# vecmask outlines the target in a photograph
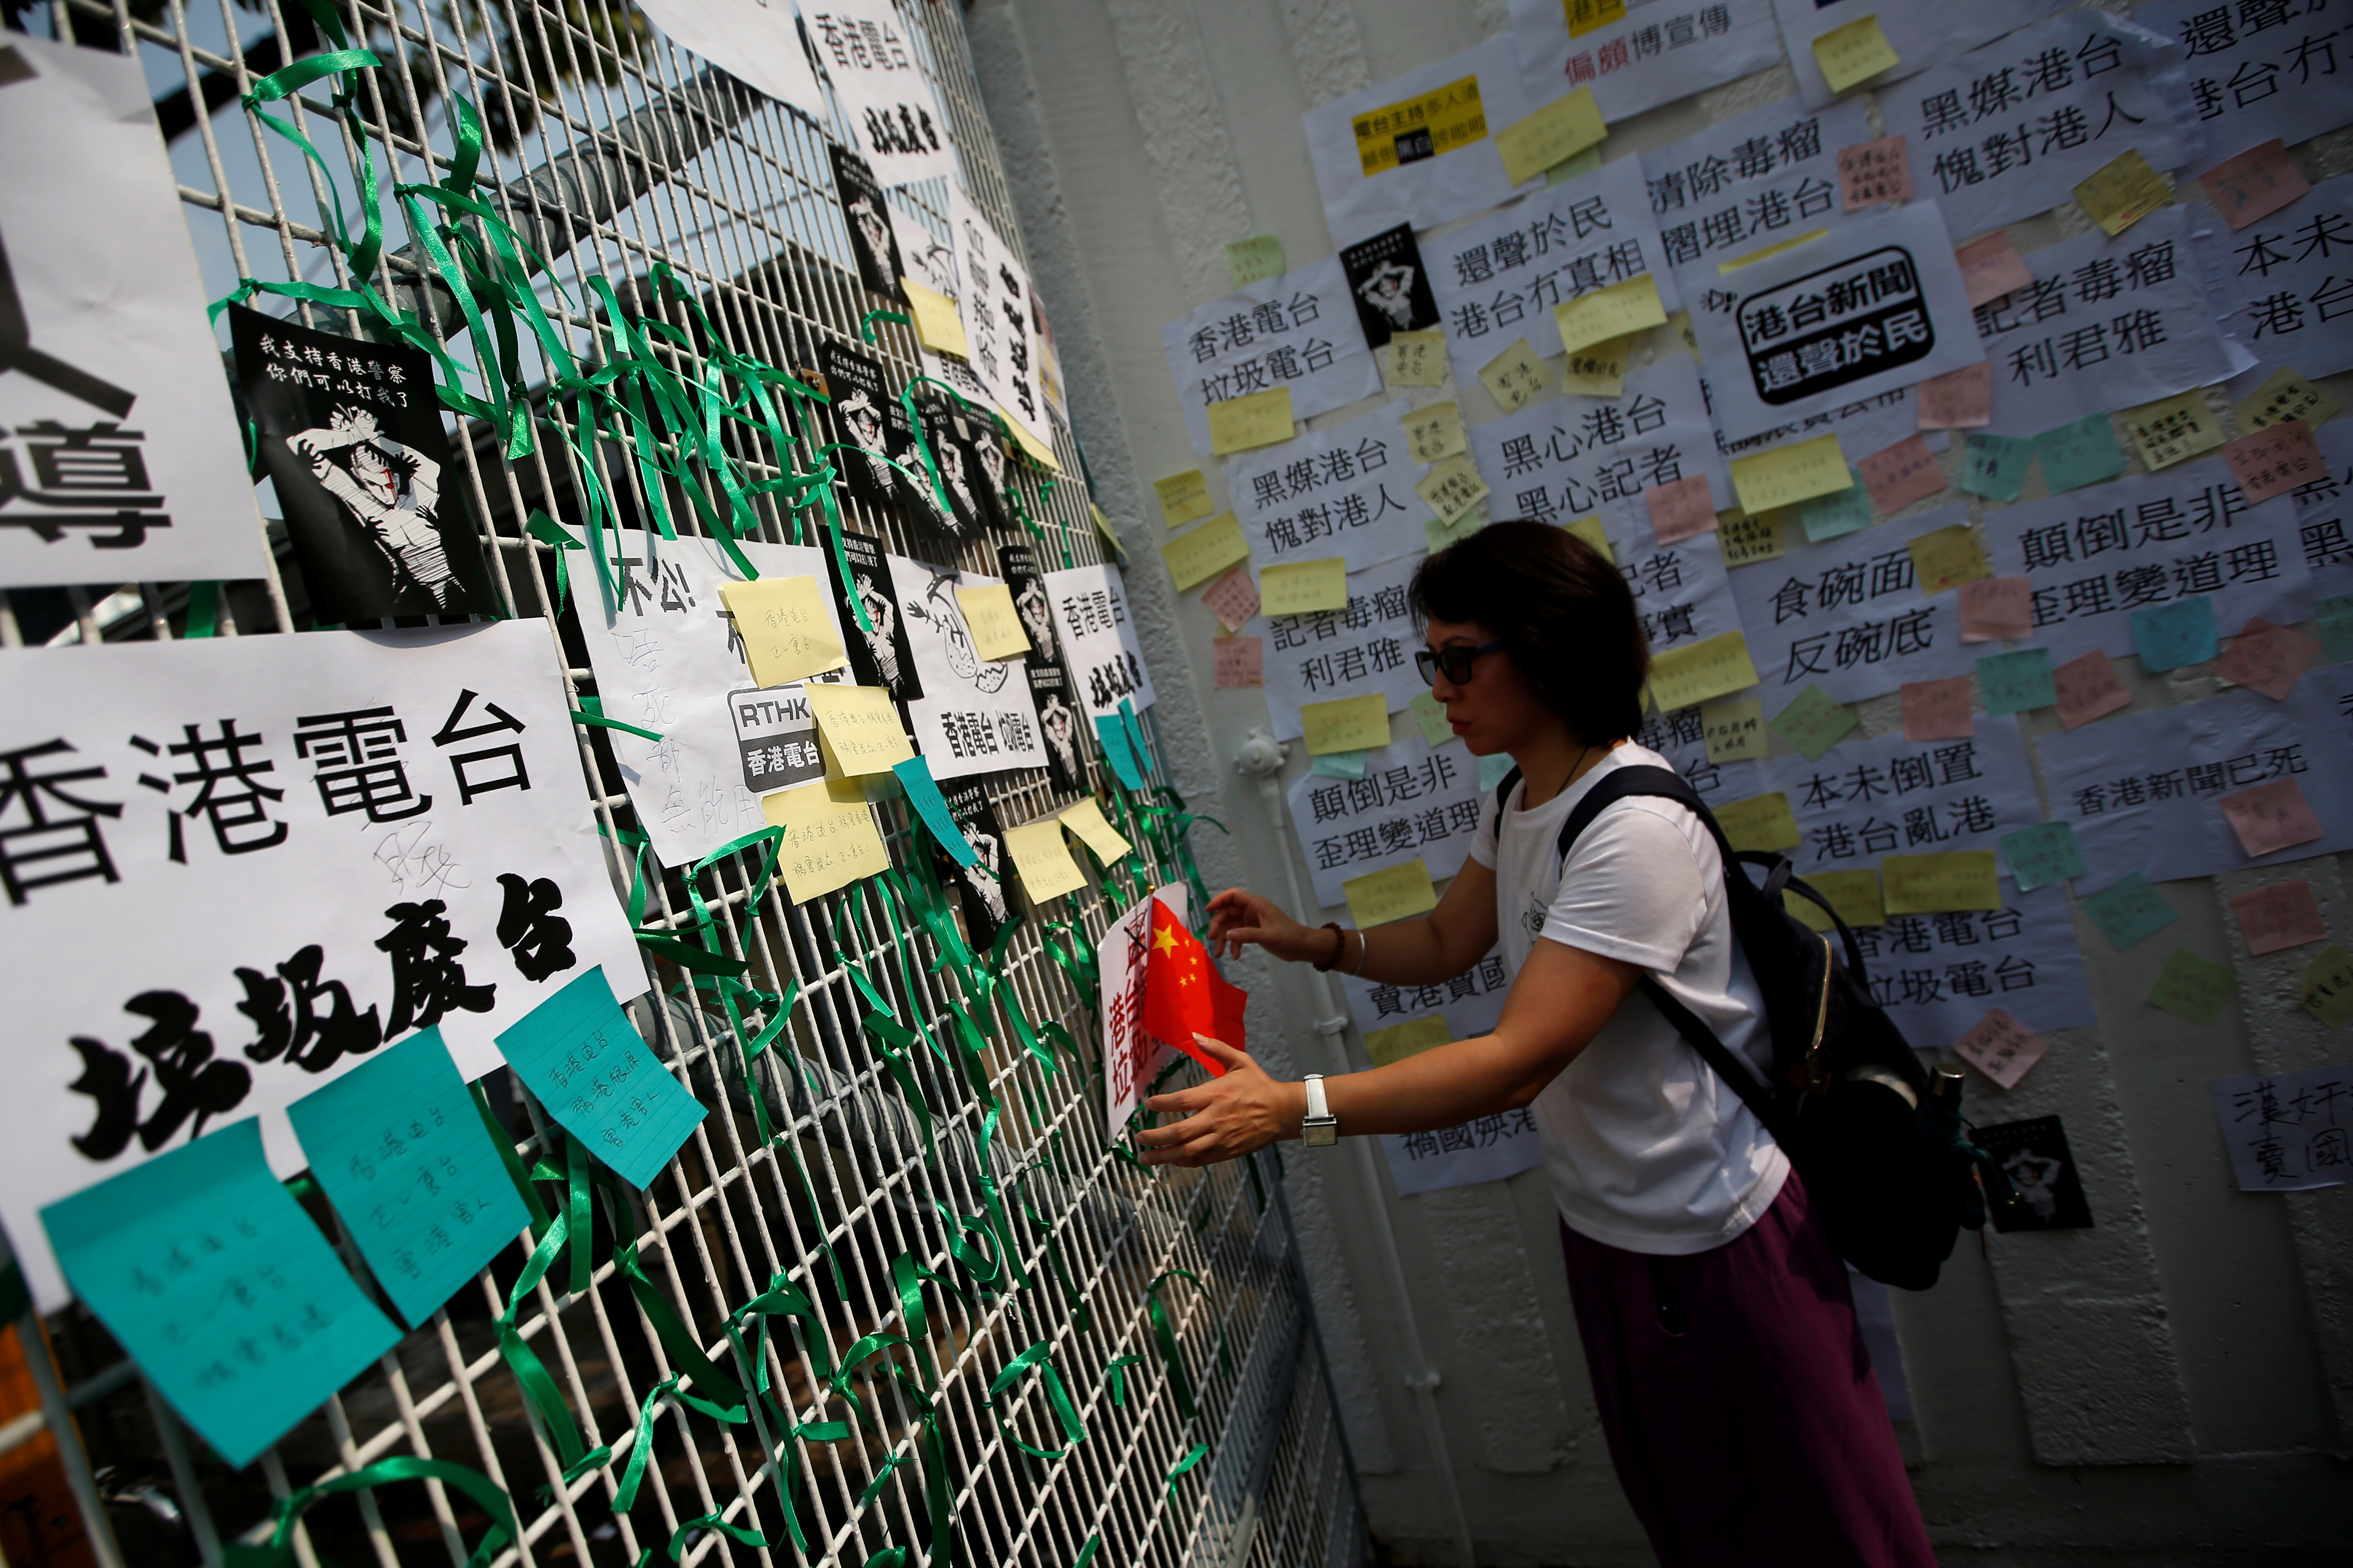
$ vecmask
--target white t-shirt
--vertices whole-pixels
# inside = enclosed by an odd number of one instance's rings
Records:
[[[1609,770],[1629,765],[1671,766],[1660,754],[1630,743],[1618,747],[1574,786],[1534,811],[1520,809],[1525,783],[1514,785],[1497,854],[1494,796],[1490,793],[1471,856],[1496,871],[1500,938],[1507,969],[1516,975],[1540,938],[1641,966],[1712,1029],[1732,1052],[1767,1068],[1771,1047],[1761,996],[1733,936],[1720,852],[1704,825],[1690,809],[1662,797],[1629,797],[1606,807],[1585,831],[1565,869],[1556,853],[1559,830],[1573,805]],[[1558,1208],[1569,1226],[1596,1240],[1638,1253],[1677,1256],[1706,1251],[1735,1239],[1774,1202],[1789,1167],[1786,1156],[1744,1103],[1639,990],[1533,1105]]]

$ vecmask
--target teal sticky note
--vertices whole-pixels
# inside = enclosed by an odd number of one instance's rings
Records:
[[[614,998],[599,965],[582,974],[497,1037],[500,1049],[553,1117],[603,1163],[638,1188],[650,1184],[708,1111],[674,1079],[647,1045]]]
[[[437,1026],[412,1035],[288,1107],[288,1116],[312,1171],[382,1287],[410,1327],[421,1324],[523,1228],[530,1218]]]
[[[2324,645],[2323,662],[2332,664],[2353,660],[2353,594],[2320,598],[2317,606],[2318,624]]]
[[[1368,751],[1357,750],[1349,752],[1333,752],[1316,756],[1312,760],[1311,771],[1314,775],[1348,780],[1362,780],[1366,773]]]
[[[2012,876],[2021,892],[2068,880],[2083,874],[2086,868],[2069,821],[2050,821],[2001,836],[1999,841]]]
[[[2133,872],[2102,891],[2080,900],[2083,908],[2116,951],[2123,952],[2180,918],[2167,900],[2137,872]]]
[[[2112,479],[2123,474],[2127,463],[2116,440],[2107,413],[2096,413],[2078,421],[2041,433],[2032,439],[2050,491],[2056,494]]]
[[[1132,790],[1142,790],[1143,780],[1135,761],[1129,750],[1126,735],[1117,717],[1108,715],[1096,718],[1094,721],[1102,746],[1112,771],[1122,785]]]
[[[2218,656],[2218,629],[2211,596],[2194,595],[2169,604],[2133,611],[2132,628],[2136,649],[2145,669],[2153,673],[2211,660]]]
[[[258,1119],[245,1118],[42,1209],[42,1220],[66,1279],[189,1424],[233,1468],[241,1468],[399,1341],[401,1331],[357,1287],[309,1215],[271,1173],[263,1153]]]
[[[1959,486],[1965,491],[2007,503],[2018,498],[2037,450],[2031,441],[1984,432],[1971,432],[1968,435]]]
[[[2056,705],[2057,696],[2049,649],[2031,647],[1978,658],[1977,671],[1989,716],[1998,716]]]
[[[1499,752],[1480,757],[1480,788],[1482,794],[1492,794],[1516,764],[1514,759],[1508,753]]]
[[[897,777],[908,801],[929,831],[961,868],[975,865],[977,853],[955,821],[923,757],[917,755],[892,765],[892,773]]]
[[[1139,719],[1134,709],[1132,699],[1123,698],[1118,704],[1119,715],[1128,741],[1131,754],[1140,775],[1148,768],[1151,753]]]
[[[1852,487],[1799,504],[1799,515],[1810,542],[1819,542],[1852,533],[1871,526],[1873,521],[1870,493],[1858,470],[1851,468]]]

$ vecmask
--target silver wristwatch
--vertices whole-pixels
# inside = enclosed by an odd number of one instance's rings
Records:
[[[1338,1120],[1329,1110],[1322,1074],[1306,1074],[1303,1080],[1307,1111],[1302,1122],[1303,1142],[1308,1147],[1323,1147],[1335,1144],[1339,1135]]]

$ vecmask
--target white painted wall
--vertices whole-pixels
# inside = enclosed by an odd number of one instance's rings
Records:
[[[1973,1079],[1970,1113],[1985,1121],[2063,1112],[2098,1225],[2090,1231],[1964,1239],[1940,1286],[1894,1306],[1916,1418],[1901,1428],[1933,1537],[1947,1562],[2184,1563],[2341,1562],[2353,1536],[2353,1191],[2250,1197],[2230,1186],[2203,1083],[2211,1076],[2342,1061],[2353,1049],[2295,1008],[2295,980],[2309,950],[2249,960],[2221,900],[2258,881],[2308,877],[2339,939],[2353,933],[2348,883],[2334,859],[2165,888],[2184,921],[2168,937],[2236,960],[2241,1000],[2208,1030],[2142,1005],[2168,941],[2117,957],[2079,920],[2103,1026],[2055,1033],[2052,1054],[2010,1095]],[[1194,834],[1207,877],[1283,895],[1295,842],[1229,763],[1244,732],[1267,718],[1259,693],[1210,689],[1210,615],[1174,592],[1155,553],[1165,533],[1148,480],[1196,464],[1157,336],[1161,323],[1226,292],[1226,243],[1273,232],[1293,265],[1331,252],[1300,124],[1305,109],[1504,31],[1504,0],[976,0],[965,17],[1039,289],[1052,315],[1100,500],[1123,531],[1165,738],[1189,800],[1233,830]],[[1400,1561],[1447,1562],[1458,1494],[1485,1563],[1599,1564],[1650,1561],[1609,1468],[1566,1296],[1554,1213],[1541,1175],[1400,1201],[1352,1149],[1311,1153],[1292,1146],[1286,1163],[1347,1426],[1376,1531]],[[1306,970],[1251,963],[1235,975],[1252,989],[1251,1037],[1277,1071],[1336,1067],[1335,1042],[1314,1025],[1341,1009]],[[1613,127],[1604,155],[1620,159],[1788,94],[1786,66]],[[2211,672],[2128,677],[2139,708],[2212,695]],[[2313,180],[2353,167],[2353,132],[2340,132],[2297,153]],[[1434,1432],[1409,1380],[1415,1368],[1409,1321],[1437,1371]],[[1415,401],[1458,397],[1473,425],[1498,413],[1482,387],[1448,385]],[[2074,233],[2048,216],[2011,229],[2028,250]],[[1901,729],[1893,697],[1861,706],[1866,735]],[[1383,1226],[1393,1227],[1399,1275],[1386,1267]],[[2353,404],[2352,375],[2329,389]]]

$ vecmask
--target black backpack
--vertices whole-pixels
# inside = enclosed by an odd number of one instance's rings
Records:
[[[1603,808],[1629,795],[1661,795],[1691,808],[1715,837],[1723,856],[1732,929],[1764,999],[1772,1045],[1772,1079],[1765,1083],[1691,1011],[1646,974],[1641,990],[1745,1102],[1790,1157],[1841,1257],[1875,1280],[1916,1291],[1933,1286],[1961,1230],[1986,1223],[1985,1191],[2008,1197],[2008,1183],[1989,1157],[1968,1142],[1960,1113],[1959,1079],[1931,1075],[1871,993],[1860,945],[1828,901],[1794,875],[1792,863],[1781,854],[1735,851],[1709,810],[1685,781],[1667,769],[1633,764],[1603,774],[1569,813],[1556,841],[1564,867],[1577,838]],[[1786,910],[1783,892],[1791,890],[1821,909],[1839,932],[1844,951]],[[1497,787],[1497,831],[1511,791],[1521,776],[1515,766]],[[1742,868],[1762,868],[1761,886]]]

